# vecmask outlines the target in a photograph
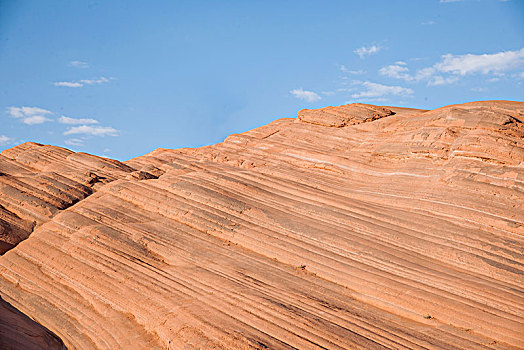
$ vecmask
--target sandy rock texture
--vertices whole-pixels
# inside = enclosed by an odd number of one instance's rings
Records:
[[[69,349],[524,349],[524,191],[524,102],[488,101],[448,106],[431,111],[359,104],[300,111],[297,118],[280,119],[246,133],[230,136],[221,144],[194,149],[159,149],[123,163],[54,147],[28,143],[0,153],[0,237],[6,253],[0,257],[0,297],[60,337]]]
[[[48,221],[59,212],[73,205],[93,193],[96,186],[99,186],[119,178],[123,178],[134,170],[128,166],[115,160],[106,159],[83,153],[75,153],[69,150],[53,146],[46,146],[36,143],[28,142],[4,151],[0,155],[0,254],[4,253],[28,237],[35,228]]]

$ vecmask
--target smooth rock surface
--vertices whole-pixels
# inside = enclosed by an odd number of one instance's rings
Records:
[[[0,170],[1,238],[7,244],[19,244],[0,257],[0,296],[59,336],[69,349],[373,349],[377,348],[487,349],[515,349],[524,347],[524,260],[523,256],[524,102],[488,101],[443,107],[432,111],[356,104],[302,112],[297,119],[282,119],[242,134],[230,136],[222,143],[197,149],[159,149],[123,163],[49,146],[25,144],[0,153]]]

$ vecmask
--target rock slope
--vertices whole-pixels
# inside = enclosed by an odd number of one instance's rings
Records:
[[[32,143],[25,143],[14,148],[3,151],[0,156],[0,255],[15,246],[21,241],[28,238],[34,228],[48,221],[60,211],[69,207],[93,193],[96,186],[102,185],[118,178],[123,178],[131,172],[131,168],[117,161],[94,156],[83,153],[76,153],[62,148]]]
[[[122,163],[45,145],[23,144],[0,155],[0,236],[6,252],[0,259],[0,296],[59,336],[69,349],[292,349],[373,349],[377,348],[444,349],[515,349],[524,347],[524,260],[523,256],[524,102],[488,101],[443,107],[432,111],[360,104],[300,111],[297,119],[281,119],[240,135],[231,135],[222,143],[197,149],[161,149]]]

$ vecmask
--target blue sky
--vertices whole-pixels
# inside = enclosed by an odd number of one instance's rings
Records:
[[[159,147],[172,148],[193,147],[220,142],[229,134],[243,132],[281,117],[295,117],[297,110],[356,102],[432,109],[443,105],[489,99],[524,100],[524,0],[404,1],[48,1],[0,0],[0,151],[29,140],[123,160],[141,155]]]

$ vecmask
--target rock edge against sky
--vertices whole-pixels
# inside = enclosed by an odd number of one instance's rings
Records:
[[[25,143],[0,153],[0,294],[10,312],[0,312],[0,345],[38,348],[45,344],[72,349],[162,348],[265,349],[429,348],[450,349],[512,349],[524,347],[523,254],[524,102],[483,101],[426,110],[358,104],[299,111],[297,119],[284,118],[242,134],[230,135],[223,143],[196,149],[158,149],[148,154],[122,162],[35,143]]]

